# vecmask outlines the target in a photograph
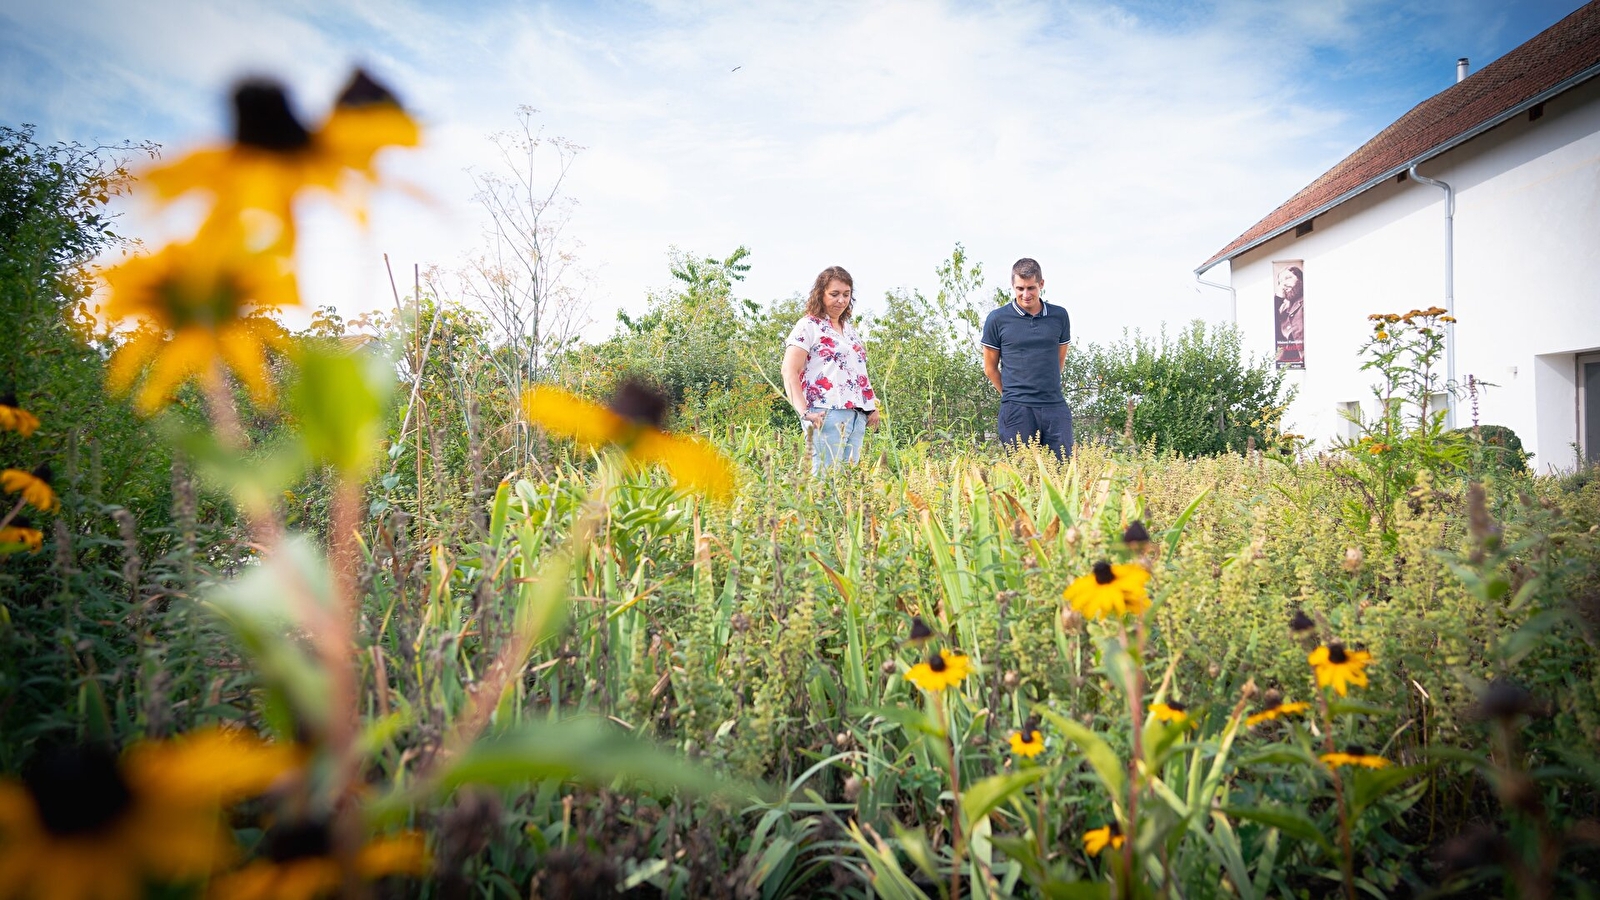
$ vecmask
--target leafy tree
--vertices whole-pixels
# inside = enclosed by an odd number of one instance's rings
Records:
[[[932,299],[917,291],[888,291],[885,312],[866,323],[869,363],[884,409],[887,426],[897,439],[910,440],[936,437],[948,440],[974,441],[990,430],[999,400],[983,373],[979,340],[985,307],[981,264],[969,266],[963,245],[957,242],[950,256],[935,269],[941,287]]]

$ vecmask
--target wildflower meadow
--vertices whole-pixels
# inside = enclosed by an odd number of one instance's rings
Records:
[[[237,88],[232,138],[186,153],[38,144],[28,130],[0,130],[0,287],[11,328],[0,391],[0,900],[159,897],[1184,898],[1600,896],[1600,472],[1535,477],[1491,422],[1449,431],[1434,408],[1445,310],[1377,311],[1362,354],[1384,413],[1339,446],[1315,448],[1279,427],[1286,392],[1259,361],[1239,358],[1237,332],[1192,330],[1161,350],[1234,367],[1186,396],[1199,364],[1140,373],[1180,400],[1165,414],[1154,389],[1121,403],[1105,346],[1069,366],[1069,391],[1096,390],[1071,459],[991,441],[993,401],[962,325],[991,298],[957,245],[934,297],[899,295],[867,329],[885,412],[859,463],[815,475],[775,375],[787,305],[764,311],[732,300],[746,256],[674,258],[679,291],[604,343],[537,347],[500,337],[484,316],[415,273],[390,313],[350,322],[322,309],[299,331],[298,202],[320,195],[360,222],[373,192],[396,190],[381,162],[427,138],[394,91],[358,70],[316,123],[298,119],[281,86],[262,79]],[[121,244],[105,205],[122,195],[194,217],[192,232],[156,247]]]

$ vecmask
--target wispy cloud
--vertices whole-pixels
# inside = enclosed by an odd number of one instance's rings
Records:
[[[757,251],[745,293],[762,300],[799,292],[823,265],[845,264],[867,296],[899,285],[930,287],[933,265],[961,240],[1000,285],[1013,258],[1031,254],[1044,264],[1051,297],[1066,304],[1083,339],[1113,339],[1123,327],[1225,315],[1225,299],[1187,287],[1191,268],[1383,125],[1360,85],[1404,95],[1395,57],[1514,29],[1487,2],[1454,7],[1456,15],[1368,2],[1170,4],[843,2],[808,4],[629,2],[545,6],[351,2],[340,4],[97,3],[0,12],[0,50],[26,50],[32,65],[1,67],[7,119],[34,118],[54,137],[153,138],[175,144],[220,127],[221,94],[241,72],[278,72],[304,96],[326,102],[352,62],[366,62],[388,77],[431,126],[429,148],[398,168],[439,200],[437,207],[386,201],[364,237],[320,213],[307,254],[309,299],[355,310],[389,303],[380,257],[452,265],[473,247],[478,228],[465,167],[495,164],[486,134],[512,125],[518,104],[536,106],[543,127],[587,147],[571,170],[570,192],[579,202],[571,228],[597,277],[590,295],[602,324],[664,281],[668,245],[723,255],[741,242]],[[1500,37],[1502,53],[1533,30]],[[1414,103],[1441,84],[1415,89]]]

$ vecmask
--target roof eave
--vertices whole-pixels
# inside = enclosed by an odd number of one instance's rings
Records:
[[[1342,204],[1410,168],[1444,153],[1554,97],[1600,74],[1599,62],[1457,136],[1428,150],[1423,153],[1368,180],[1332,200],[1229,252],[1212,258],[1193,272],[1198,277],[1219,264],[1233,259]]]

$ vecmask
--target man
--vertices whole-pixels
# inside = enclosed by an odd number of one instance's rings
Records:
[[[1062,457],[1070,456],[1073,442],[1072,416],[1061,389],[1061,371],[1070,346],[1070,321],[1066,311],[1043,300],[1044,279],[1038,262],[1024,257],[1012,266],[1013,301],[988,313],[981,335],[985,373],[1001,396],[997,428],[1002,443],[1038,441]]]

